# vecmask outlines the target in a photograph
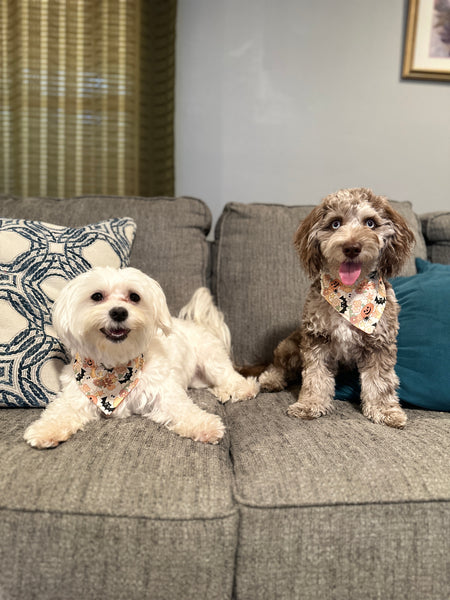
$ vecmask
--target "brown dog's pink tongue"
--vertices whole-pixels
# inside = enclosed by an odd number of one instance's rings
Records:
[[[361,264],[359,263],[347,262],[343,262],[340,266],[339,272],[340,278],[343,284],[349,286],[354,284],[358,278],[361,272]]]

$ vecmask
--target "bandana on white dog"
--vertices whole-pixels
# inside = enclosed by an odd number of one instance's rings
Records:
[[[386,291],[384,282],[375,272],[367,278],[362,279],[356,286],[343,284],[338,278],[334,278],[326,273],[321,273],[321,294],[334,309],[353,325],[366,333],[371,334],[374,330],[384,311],[386,303]]]
[[[82,359],[78,353],[74,358],[73,367],[76,380],[79,385],[81,390],[104,414],[109,416],[121,403],[136,386],[139,381],[139,374],[144,364],[144,357],[141,355],[130,361],[127,365],[115,367],[110,369],[101,364],[96,364],[92,359],[86,358]]]

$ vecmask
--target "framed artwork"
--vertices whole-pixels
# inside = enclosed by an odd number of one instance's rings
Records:
[[[443,81],[450,81],[450,0],[409,0],[402,75],[404,78]]]

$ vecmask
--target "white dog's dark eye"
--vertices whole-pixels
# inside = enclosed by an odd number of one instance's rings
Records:
[[[337,230],[341,225],[341,220],[337,219],[331,223],[331,227],[333,230]]]
[[[91,300],[93,300],[95,302],[101,302],[103,299],[103,294],[100,292],[96,292],[91,295]]]
[[[139,294],[132,292],[131,292],[129,296],[129,298],[132,302],[137,303],[140,301],[140,297]]]
[[[376,227],[376,224],[374,220],[372,219],[367,219],[365,224],[368,228],[373,229]]]

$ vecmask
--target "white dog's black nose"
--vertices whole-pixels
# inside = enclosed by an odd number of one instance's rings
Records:
[[[109,314],[110,318],[116,322],[121,322],[125,321],[128,317],[128,310],[122,307],[113,307],[109,312]]]

